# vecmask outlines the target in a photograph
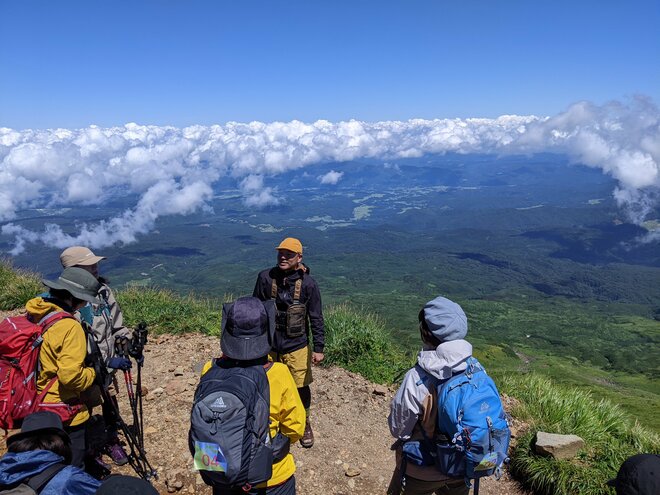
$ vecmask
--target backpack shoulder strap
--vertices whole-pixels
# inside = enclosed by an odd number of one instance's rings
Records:
[[[62,463],[57,463],[50,466],[43,471],[23,482],[26,484],[38,494],[42,491],[45,487],[60,471],[66,467],[66,465]]]
[[[300,297],[301,293],[302,284],[302,280],[300,277],[297,281],[296,279],[295,285],[293,299],[294,304],[299,304]]]
[[[67,318],[74,318],[74,316],[69,313],[65,311],[55,311],[48,314],[41,319],[38,323],[42,328],[42,333],[44,333],[55,323],[60,320]]]
[[[271,290],[271,299],[276,299],[277,297],[277,283],[275,278],[272,279]]]

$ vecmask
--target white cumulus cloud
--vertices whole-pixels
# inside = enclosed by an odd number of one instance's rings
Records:
[[[332,170],[327,173],[318,177],[321,184],[336,185],[340,181],[344,174],[343,172],[339,172]]]
[[[550,152],[566,153],[573,161],[601,169],[619,182],[613,195],[634,221],[641,223],[656,204],[660,187],[660,112],[648,99],[638,98],[627,104],[616,102],[598,106],[583,101],[552,117],[505,115],[495,119],[448,119],[368,122],[350,121],[333,123],[322,120],[308,124],[299,121],[266,123],[256,122],[179,128],[130,124],[109,128],[91,127],[80,129],[21,130],[0,128],[0,221],[11,222],[20,210],[45,207],[103,205],[112,200],[133,201],[133,205],[117,216],[92,224],[79,224],[75,234],[66,234],[56,225],[47,225],[42,232],[31,232],[16,224],[6,223],[1,231],[16,238],[14,253],[24,249],[27,243],[41,242],[60,247],[78,243],[95,247],[134,242],[137,237],[152,230],[157,219],[163,215],[187,214],[209,207],[213,186],[227,176],[237,180],[245,205],[261,208],[281,203],[277,190],[268,184],[269,177],[317,163],[344,162],[361,158],[380,158],[388,160],[445,152],[510,154],[515,153]],[[316,179],[325,184],[337,184],[343,173],[332,171]]]

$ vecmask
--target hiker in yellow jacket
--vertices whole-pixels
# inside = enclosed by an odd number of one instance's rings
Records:
[[[95,380],[96,374],[94,369],[85,365],[87,350],[86,335],[80,323],[73,317],[66,317],[55,322],[44,334],[39,356],[40,371],[37,382],[38,393],[50,385],[40,409],[53,411],[62,418],[65,429],[71,439],[73,466],[83,467],[86,447],[85,436],[85,423],[89,418],[89,411],[83,403],[85,391],[89,390]],[[71,314],[89,302],[97,302],[96,298],[100,285],[94,277],[81,268],[66,268],[57,280],[43,280],[42,282],[50,289],[47,295],[32,299],[26,303],[26,310],[33,321],[38,322],[50,314],[56,312],[65,312]]]
[[[286,364],[269,362],[267,357],[270,347],[267,328],[259,330],[259,335],[243,335],[246,328],[259,326],[240,321],[229,331],[223,328],[223,336],[221,340],[221,348],[224,355],[216,361],[224,360],[255,363],[262,360],[266,370],[270,394],[269,417],[270,437],[274,439],[279,432],[289,439],[289,445],[298,441],[303,435],[305,428],[306,414],[293,379]],[[295,464],[292,453],[288,453],[279,461],[272,464],[272,477],[265,483],[254,487],[248,491],[238,489],[236,493],[252,495],[292,495],[296,494],[295,481]],[[261,307],[263,303],[254,297],[237,299],[236,304]],[[202,376],[210,369],[214,362],[209,360],[202,369]],[[214,487],[214,495],[227,493],[233,495],[234,492],[219,491]],[[242,319],[248,313],[247,309],[242,307]],[[229,318],[234,318],[232,311]],[[225,328],[226,320],[222,320]]]

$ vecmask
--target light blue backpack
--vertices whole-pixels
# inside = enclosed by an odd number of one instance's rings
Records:
[[[421,442],[408,442],[404,445],[403,450],[406,461],[419,465],[434,465],[443,473],[452,477],[464,477],[470,486],[470,480],[475,479],[475,494],[477,494],[479,478],[495,474],[499,479],[502,464],[508,460],[507,453],[511,435],[506,414],[503,408],[497,388],[480,363],[471,356],[467,361],[466,371],[437,384],[437,404],[438,408],[437,429],[439,433],[434,439],[426,439]]]
[[[457,375],[438,385],[438,429],[448,437],[448,443],[436,443],[437,462],[441,471],[451,476],[459,477],[464,476],[466,480],[477,479],[494,474],[499,478],[502,464],[508,459],[507,452],[511,435],[506,414],[503,408],[497,388],[482,366],[476,359],[471,357],[467,361],[467,368],[464,373]]]

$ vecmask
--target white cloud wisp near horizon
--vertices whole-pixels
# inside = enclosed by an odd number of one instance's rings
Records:
[[[14,254],[21,252],[28,243],[41,242],[60,248],[77,243],[97,248],[134,242],[138,236],[152,231],[159,216],[190,213],[209,207],[214,185],[228,176],[237,180],[246,206],[260,208],[282,202],[276,189],[268,185],[268,177],[317,163],[350,161],[361,158],[394,159],[449,152],[510,154],[544,152],[565,153],[575,162],[600,169],[619,182],[612,194],[633,222],[641,223],[656,204],[660,187],[660,111],[651,101],[640,97],[627,104],[615,102],[600,106],[581,101],[555,117],[503,116],[496,119],[450,119],[395,121],[368,123],[356,121],[339,122],[231,123],[220,126],[161,127],[132,124],[110,128],[89,127],[84,129],[16,130],[0,127],[0,221],[11,222],[22,209],[64,206],[100,206],[118,198],[137,198],[134,206],[115,217],[92,224],[81,224],[76,235],[65,234],[58,225],[48,224],[42,232],[30,231],[15,223],[4,224],[1,233],[15,237]],[[336,184],[344,173],[332,171],[317,178],[322,184]]]

